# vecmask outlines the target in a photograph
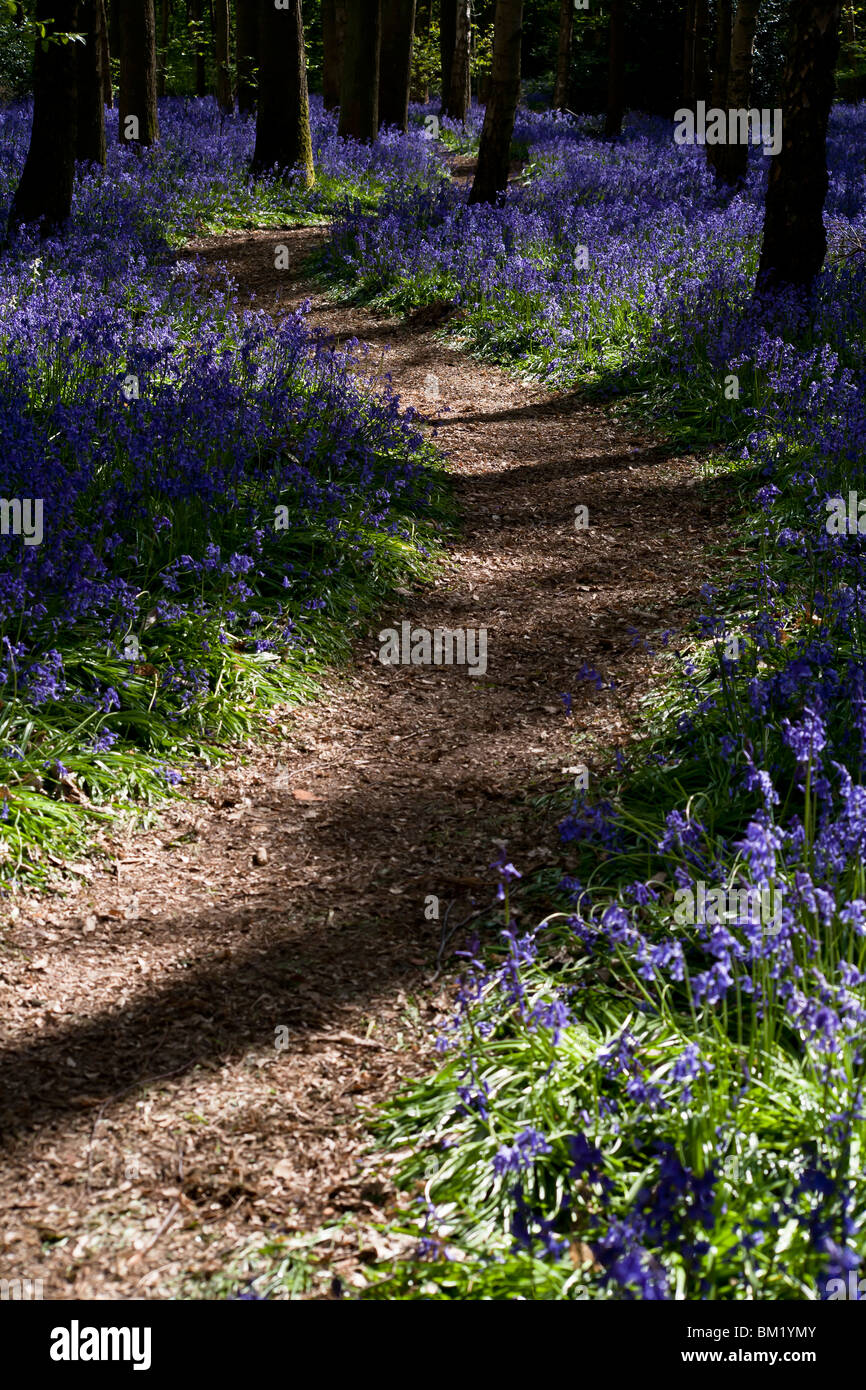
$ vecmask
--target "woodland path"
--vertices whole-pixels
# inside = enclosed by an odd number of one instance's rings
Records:
[[[368,1137],[362,1111],[430,1064],[436,1016],[447,1003],[447,977],[435,974],[443,923],[424,919],[425,897],[434,893],[453,924],[492,901],[500,841],[523,873],[554,860],[565,768],[624,741],[639,724],[639,701],[659,660],[633,644],[630,624],[648,638],[681,623],[709,568],[707,534],[720,538],[720,507],[701,500],[695,458],[678,456],[571,395],[555,396],[471,359],[441,337],[423,313],[403,322],[366,309],[334,307],[299,269],[321,230],[232,233],[191,244],[208,267],[224,262],[246,298],[276,314],[311,296],[313,321],[340,339],[356,336],[374,345],[403,400],[433,421],[454,469],[464,527],[437,582],[397,598],[345,669],[328,677],[319,701],[279,713],[269,733],[214,773],[199,776],[154,829],[113,844],[113,863],[93,863],[89,880],[67,898],[22,899],[0,955],[2,1114],[0,1276],[43,1278],[45,1298],[213,1296],[243,1250],[352,1215],[330,1250],[330,1269],[357,1286],[359,1253],[387,1253],[372,1228],[392,1200],[387,1177],[358,1167]],[[458,667],[382,667],[374,633],[405,619],[422,626],[488,628],[488,676],[477,680]],[[585,662],[618,684],[600,692],[576,675]],[[276,241],[289,244],[294,271],[273,269]],[[574,529],[574,508],[589,507],[590,530]],[[288,1048],[275,1051],[275,1027],[289,1028]],[[426,391],[431,373],[438,379],[438,401]],[[566,717],[563,691],[573,695],[573,715]]]

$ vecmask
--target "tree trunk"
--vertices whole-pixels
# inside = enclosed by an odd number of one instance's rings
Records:
[[[166,75],[167,53],[169,37],[170,0],[161,0],[160,17],[160,32],[157,53],[157,88],[159,97],[164,97],[166,93]]]
[[[429,40],[432,18],[432,0],[418,0],[416,7],[415,34],[417,39]],[[410,100],[417,101],[425,104],[430,100],[429,87],[420,79],[412,84],[410,90]]]
[[[216,90],[219,107],[224,114],[232,114],[234,109],[230,63],[230,25],[229,0],[215,0],[214,15],[216,70]]]
[[[750,103],[754,46],[760,0],[738,0],[732,40],[726,99],[722,105],[728,110],[748,109]],[[748,144],[730,142],[731,129],[728,122],[728,143],[718,146],[714,166],[717,177],[732,188],[744,182],[748,166]]]
[[[102,164],[106,164],[106,141],[102,63],[103,59],[103,30],[106,23],[103,0],[80,0],[79,24],[85,36],[85,44],[75,45],[77,64],[76,78],[77,98],[76,139],[76,159]]]
[[[696,14],[695,28],[696,32],[696,47],[694,65],[694,79],[696,99],[706,100],[708,93],[708,53],[709,9],[708,0],[695,0]]]
[[[465,124],[471,100],[470,56],[471,34],[471,0],[457,0],[455,38],[447,99],[443,106],[444,113]]]
[[[204,97],[206,93],[206,77],[203,34],[202,17],[202,0],[188,0],[188,13],[194,24],[195,42],[195,88],[197,97]]]
[[[686,0],[684,20],[683,64],[681,100],[683,107],[694,108],[697,99],[696,62],[697,38],[697,0]]]
[[[621,133],[625,107],[625,0],[611,0],[609,39],[609,60],[608,93],[605,132],[605,136],[617,136]]]
[[[378,128],[379,55],[380,23],[380,0],[352,0],[348,6],[341,78],[341,95],[338,134],[369,142],[375,139]]]
[[[111,50],[109,36],[110,24],[105,0],[103,0],[103,12],[101,30],[101,69],[103,85],[103,101],[105,106],[112,108],[114,104],[113,85],[111,67]]]
[[[300,0],[287,0],[286,8],[278,9],[269,4],[260,13],[260,72],[253,173],[261,173],[274,168],[285,171],[301,167],[307,188],[315,181],[310,128],[305,46]]]
[[[9,213],[9,232],[23,224],[39,220],[42,236],[57,232],[69,217],[73,194],[76,139],[76,80],[77,58],[74,44],[49,43],[45,48],[37,41],[34,64],[34,110],[29,147],[21,177]],[[79,32],[79,0],[37,0],[35,20],[46,25],[48,32]]]
[[[716,0],[716,29],[711,94],[711,104],[713,108],[722,109],[726,107],[731,54],[731,41],[733,14],[733,0]],[[722,146],[708,144],[706,148],[707,165],[715,171]]]
[[[241,113],[250,113],[255,109],[257,88],[259,0],[235,0],[236,35],[237,88],[238,106]]]
[[[795,0],[792,13],[788,53],[779,105],[784,113],[783,140],[780,154],[772,159],[767,190],[763,236],[757,283],[759,291],[786,284],[808,287],[821,269],[826,251],[826,233],[823,220],[823,207],[827,190],[826,135],[834,88],[834,73],[839,50],[840,0]]]
[[[510,159],[510,150],[516,111],[520,95],[523,0],[497,0],[495,15],[491,82],[480,141],[476,173],[469,199],[470,203],[493,202],[507,188]]]
[[[449,97],[457,26],[457,8],[460,0],[440,0],[440,114],[446,114],[446,105]]]
[[[120,13],[119,6],[122,0],[106,0],[109,29],[109,42],[111,54],[119,55],[120,47]]]
[[[408,130],[409,91],[411,78],[412,54],[415,14],[415,0],[381,0],[381,30],[379,66],[380,74],[378,117],[378,127],[393,126],[404,132]]]
[[[326,110],[335,110],[339,104],[340,68],[340,50],[337,27],[337,0],[322,0],[321,11],[323,54],[322,84],[324,105]]]
[[[118,108],[119,114],[119,138],[122,143],[138,143],[147,147],[158,139],[155,25],[154,0],[113,0],[119,6],[120,76]]]
[[[574,0],[560,0],[559,27],[556,75],[553,102],[554,109],[563,110],[567,107],[571,64],[574,6]]]

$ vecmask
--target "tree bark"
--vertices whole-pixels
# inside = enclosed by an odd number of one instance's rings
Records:
[[[380,129],[385,126],[394,126],[404,132],[408,131],[408,116],[415,14],[415,0],[381,0],[381,32],[379,56],[380,81],[379,86],[378,123]]]
[[[723,104],[726,110],[749,109],[751,92],[754,46],[760,0],[738,0],[732,39],[726,98]],[[748,144],[730,142],[726,144],[717,146],[714,167],[717,177],[730,187],[737,187],[744,181],[748,166]]]
[[[608,92],[605,132],[605,136],[617,136],[621,133],[625,107],[625,0],[611,0],[609,39],[609,59]]]
[[[494,40],[490,88],[481,135],[476,173],[469,199],[470,203],[492,203],[507,188],[510,159],[510,150],[516,111],[520,95],[523,0],[497,0],[494,25]]]
[[[103,0],[103,20],[101,28],[101,69],[103,84],[103,100],[106,107],[113,108],[114,102],[113,85],[111,67],[111,51],[109,35],[110,23],[105,0]]]
[[[119,5],[122,0],[106,0],[109,29],[109,44],[111,53],[119,56],[120,46],[120,34]]]
[[[170,0],[161,0],[159,42],[157,52],[157,91],[160,98],[166,95],[166,68],[169,34]]]
[[[202,20],[202,0],[188,0],[188,13],[195,26],[195,88],[197,97],[204,97],[206,93],[206,77]]]
[[[471,0],[458,0],[456,11],[455,37],[447,99],[443,106],[444,113],[464,123],[469,110],[471,99],[471,75],[470,60],[471,30]]]
[[[574,8],[574,0],[560,0],[557,63],[553,102],[554,109],[563,110],[567,107],[571,64]]]
[[[681,104],[688,108],[694,108],[697,99],[696,88],[697,12],[697,0],[686,0],[684,20],[683,64]]]
[[[276,168],[283,172],[300,167],[307,188],[315,181],[310,128],[305,46],[300,0],[287,0],[286,8],[278,10],[271,4],[260,11],[260,72],[253,173],[261,173]]]
[[[709,9],[708,0],[695,0],[696,6],[696,18],[695,22],[696,36],[696,46],[694,64],[695,99],[707,100],[708,92],[708,55]]]
[[[237,84],[238,107],[241,113],[249,113],[255,109],[257,88],[258,49],[258,23],[259,9],[258,0],[235,0]]]
[[[337,25],[337,0],[322,0],[321,9],[323,52],[323,62],[322,79],[324,107],[328,110],[335,110],[339,104],[340,70],[340,49]]]
[[[784,285],[808,287],[821,270],[826,252],[826,233],[823,220],[823,207],[828,185],[826,154],[826,134],[833,97],[835,68],[839,49],[841,0],[794,0],[786,65],[783,77],[780,105],[784,115],[782,148],[772,160],[767,189],[762,246],[757,281],[759,291]]]
[[[45,47],[37,40],[34,64],[34,112],[29,146],[21,178],[14,196],[9,215],[9,232],[26,223],[39,221],[42,236],[59,231],[70,215],[74,182],[77,110],[76,95],[77,57],[74,44],[50,43]],[[46,25],[48,32],[79,32],[79,0],[37,0],[35,20]]]
[[[103,59],[103,32],[106,22],[103,0],[80,0],[79,24],[85,36],[85,43],[76,47],[77,69],[76,73],[77,103],[76,132],[76,159],[105,165],[106,161],[106,141],[102,63]]]
[[[731,44],[733,13],[733,0],[716,0],[716,28],[711,93],[711,104],[713,108],[722,109],[726,107],[731,55]],[[719,157],[720,146],[707,144],[706,153],[708,166],[715,171]]]
[[[122,143],[138,143],[146,147],[158,140],[156,57],[154,0],[113,0],[119,9],[120,69],[119,100],[119,138]]]
[[[379,54],[380,28],[380,0],[352,0],[348,6],[341,78],[340,116],[338,134],[369,142],[375,139],[378,129]]]
[[[416,7],[415,36],[419,39],[429,39],[432,20],[432,0],[418,0]],[[425,85],[422,79],[411,85],[410,92],[410,99],[426,104],[430,100],[429,86]]]
[[[214,13],[216,70],[216,91],[219,108],[225,114],[233,114],[234,106],[230,65],[230,25],[229,0],[215,0]]]
[[[450,91],[451,76],[456,38],[458,0],[440,0],[440,115],[445,114]]]

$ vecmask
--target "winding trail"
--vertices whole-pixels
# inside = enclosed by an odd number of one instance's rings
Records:
[[[390,352],[370,355],[365,370],[388,371],[404,401],[430,418],[455,471],[464,529],[438,582],[397,596],[347,668],[330,676],[315,703],[278,713],[269,734],[214,774],[200,775],[154,829],[112,844],[112,863],[93,862],[89,882],[66,898],[24,899],[0,953],[3,1088],[0,1276],[43,1278],[45,1298],[213,1296],[246,1249],[352,1215],[330,1241],[330,1269],[354,1286],[363,1282],[358,1260],[389,1252],[373,1229],[393,1198],[387,1175],[358,1162],[368,1139],[362,1111],[430,1064],[436,1016],[447,1002],[445,919],[450,927],[490,904],[501,840],[521,871],[568,862],[556,844],[561,792],[578,754],[590,767],[639,727],[639,702],[661,660],[633,643],[630,625],[646,637],[679,626],[709,568],[707,534],[721,538],[721,509],[700,498],[695,458],[679,457],[573,395],[554,395],[476,362],[437,335],[434,313],[401,321],[364,309],[335,307],[304,277],[303,262],[320,230],[243,232],[190,245],[208,268],[227,263],[240,296],[277,315],[310,296],[313,320],[340,340],[355,336]],[[382,667],[375,632],[405,619],[416,625],[488,629],[487,675],[477,680],[458,667]],[[617,685],[600,691],[577,675],[585,662]],[[290,245],[292,269],[273,269],[275,242]],[[589,507],[589,530],[574,529],[578,504]],[[439,898],[439,921],[424,917],[428,894]],[[567,718],[560,692],[573,694],[573,715]]]

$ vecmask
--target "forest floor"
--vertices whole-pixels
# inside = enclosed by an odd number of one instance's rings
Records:
[[[364,1113],[432,1064],[437,1017],[449,1002],[449,931],[493,899],[496,877],[490,866],[502,848],[524,874],[555,860],[562,794],[577,756],[593,769],[640,728],[640,701],[666,659],[633,644],[630,626],[647,638],[682,626],[709,570],[708,532],[721,539],[721,506],[702,495],[699,465],[573,395],[557,395],[472,359],[440,335],[435,308],[399,321],[370,309],[334,305],[302,267],[322,229],[249,231],[202,239],[189,246],[213,272],[223,262],[238,284],[238,299],[279,315],[309,296],[312,321],[341,341],[356,337],[373,346],[358,370],[391,377],[403,400],[429,419],[451,464],[463,523],[438,581],[399,598],[312,704],[280,711],[269,732],[213,772],[194,776],[155,828],[117,839],[112,862],[92,862],[86,883],[66,897],[22,898],[0,964],[3,1029],[2,1274],[42,1279],[45,1298],[206,1297],[224,1293],[247,1251],[329,1225],[328,1269],[352,1288],[363,1286],[362,1262],[392,1253],[375,1229],[394,1198],[389,1176],[363,1155],[370,1142]],[[464,667],[382,666],[375,632],[405,620],[422,627],[487,628],[487,674],[472,678]],[[616,686],[599,691],[577,675],[586,662]],[[294,270],[273,269],[276,242],[289,245]],[[575,506],[588,506],[590,529],[575,529]],[[439,920],[425,917],[431,894],[439,899]]]

